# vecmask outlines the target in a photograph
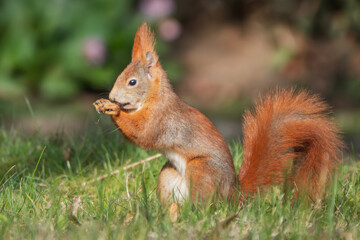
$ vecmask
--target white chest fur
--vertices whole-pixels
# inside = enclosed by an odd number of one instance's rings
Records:
[[[165,151],[163,154],[172,164],[183,178],[185,178],[186,162],[186,161],[183,157],[176,153],[169,151]]]

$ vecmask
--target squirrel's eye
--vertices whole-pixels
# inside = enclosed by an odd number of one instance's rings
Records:
[[[135,79],[131,79],[133,80],[130,80],[128,84],[131,86],[135,86],[137,84],[137,80]]]

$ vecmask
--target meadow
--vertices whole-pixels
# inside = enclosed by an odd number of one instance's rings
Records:
[[[253,1],[140,0],[132,1],[102,0],[54,1],[42,0],[2,0],[0,7],[0,239],[262,239],[360,239],[360,4],[358,0],[340,1],[287,0]],[[174,88],[181,98],[207,115],[218,127],[222,126],[227,138],[241,135],[240,125],[243,111],[252,105],[255,96],[278,86],[304,88],[318,94],[331,105],[348,146],[321,202],[291,201],[292,193],[285,197],[282,186],[273,187],[247,200],[240,206],[219,200],[214,203],[192,204],[186,201],[176,213],[160,204],[156,189],[158,175],[166,159],[154,151],[146,151],[127,142],[109,121],[107,126],[103,120],[109,120],[108,116],[92,118],[91,104],[96,98],[107,97],[117,76],[129,63],[136,29],[145,20],[150,24],[156,36],[156,50]],[[241,165],[243,151],[240,138],[229,141],[237,172]]]
[[[343,162],[339,166],[333,182],[327,190],[322,202],[310,203],[301,200],[293,202],[284,196],[282,187],[273,187],[265,193],[246,200],[244,205],[240,207],[220,200],[213,204],[204,204],[193,205],[188,202],[184,203],[177,215],[171,216],[168,209],[160,205],[156,192],[157,177],[162,166],[166,161],[163,156],[135,166],[124,167],[157,154],[155,151],[145,151],[127,142],[118,132],[110,131],[98,126],[98,128],[76,137],[64,133],[60,130],[55,134],[44,136],[39,132],[30,136],[20,133],[13,128],[0,128],[0,239],[332,239],[360,239],[360,167],[355,155],[345,156]],[[229,142],[237,171],[242,163],[242,148],[240,139]]]

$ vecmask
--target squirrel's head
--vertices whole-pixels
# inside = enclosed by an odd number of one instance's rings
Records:
[[[143,23],[139,28],[136,33],[132,53],[132,61],[123,71],[118,77],[109,95],[109,99],[118,103],[119,103],[122,109],[134,112],[140,109],[156,86],[155,82],[159,81],[158,73],[160,66],[157,55],[154,49],[154,38],[153,34],[146,23]]]

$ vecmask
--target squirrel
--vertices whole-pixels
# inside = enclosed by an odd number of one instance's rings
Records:
[[[154,35],[145,22],[136,31],[132,53],[132,61],[118,77],[109,95],[109,99],[98,99],[93,104],[99,113],[110,115],[115,125],[129,141],[145,149],[155,149],[164,155],[167,160],[158,177],[157,192],[162,202],[181,202],[189,198],[207,200],[216,195],[226,199],[237,199],[244,200],[269,186],[289,183],[295,191],[295,195],[304,194],[314,200],[321,197],[336,165],[340,160],[340,155],[343,144],[338,127],[327,115],[329,107],[316,96],[311,95],[305,91],[283,90],[278,89],[262,98],[255,105],[255,110],[245,112],[243,127],[243,161],[237,178],[235,171],[233,160],[227,143],[217,129],[205,115],[185,103],[175,94],[161,65],[155,49]]]

